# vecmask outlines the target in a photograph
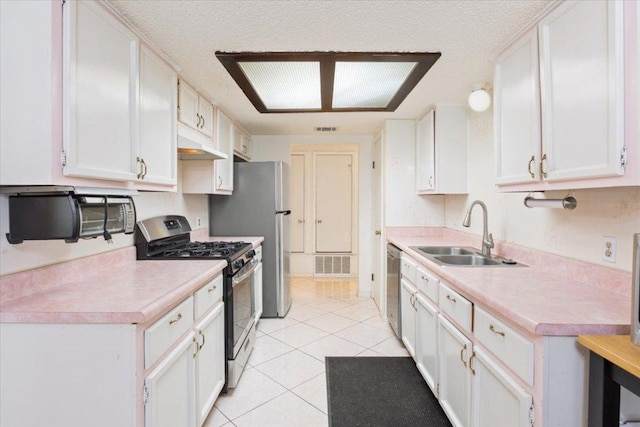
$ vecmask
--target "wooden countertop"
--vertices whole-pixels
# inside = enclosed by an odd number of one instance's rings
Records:
[[[593,352],[637,377],[640,378],[640,347],[631,342],[629,335],[581,335],[577,338],[579,343]]]

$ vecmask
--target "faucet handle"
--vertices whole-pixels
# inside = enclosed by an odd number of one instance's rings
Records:
[[[494,248],[494,243],[492,233],[489,233],[488,238],[485,242],[486,245],[490,248]]]

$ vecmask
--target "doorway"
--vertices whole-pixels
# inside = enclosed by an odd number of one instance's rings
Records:
[[[358,277],[358,146],[349,144],[305,144],[291,146],[291,192],[292,220],[291,234],[292,238],[292,274],[299,276],[324,277]]]

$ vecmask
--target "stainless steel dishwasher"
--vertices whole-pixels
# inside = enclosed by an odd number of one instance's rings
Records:
[[[398,338],[401,338],[401,324],[400,320],[401,316],[400,297],[400,274],[401,252],[398,248],[391,244],[387,244],[387,269],[386,292],[387,314],[388,320],[391,326]]]

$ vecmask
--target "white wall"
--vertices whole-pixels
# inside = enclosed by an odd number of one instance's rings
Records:
[[[371,214],[372,210],[371,198],[372,174],[372,156],[373,136],[342,136],[338,135],[330,136],[319,135],[299,136],[252,136],[252,161],[262,161],[281,160],[290,163],[290,151],[292,145],[305,144],[357,144],[359,149],[359,238],[358,251],[360,255],[358,265],[359,287],[359,296],[370,296],[371,286],[370,277],[372,268],[371,264],[372,242],[371,236],[372,224]]]
[[[543,251],[631,272],[632,244],[632,233],[640,233],[640,187],[629,187],[576,190],[575,195],[579,205],[572,212],[560,209],[528,208],[522,204],[527,193],[498,193],[493,183],[494,168],[492,114],[490,110],[483,113],[469,112],[469,195],[446,196],[445,207],[445,221],[447,227],[471,232],[480,236],[482,232],[482,216],[480,210],[474,211],[470,230],[460,226],[467,207],[474,199],[484,200],[488,208],[489,230],[496,240],[502,240]],[[604,249],[603,236],[617,237],[617,262],[613,264],[601,260]],[[567,195],[567,191],[553,191],[536,197],[561,198]]]
[[[9,232],[8,197],[3,194],[0,198],[0,275],[21,271],[110,251],[134,245],[133,235],[113,234],[113,244],[107,244],[102,237],[68,244],[61,240],[39,241],[28,241],[15,245],[9,244],[5,236]],[[166,193],[142,192],[133,199],[136,207],[138,221],[156,216],[168,214],[184,215],[190,223],[193,229],[197,229],[197,217],[201,218],[201,228],[206,228],[208,221],[208,207],[206,195],[184,195],[180,193]]]

